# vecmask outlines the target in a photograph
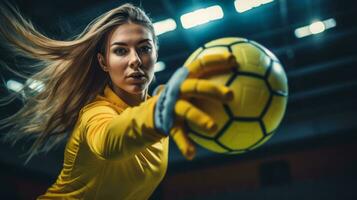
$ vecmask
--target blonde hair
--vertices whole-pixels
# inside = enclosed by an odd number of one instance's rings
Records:
[[[24,105],[18,112],[7,118],[0,120],[0,128],[7,127],[11,129],[4,135],[4,139],[14,144],[19,140],[28,136],[36,138],[28,152],[28,158],[26,162],[39,152],[46,152],[61,141],[73,130],[81,108],[92,101],[103,89],[109,80],[109,76],[100,68],[96,55],[98,53],[105,54],[107,36],[113,29],[122,24],[129,23],[139,24],[149,29],[153,36],[155,45],[158,45],[151,20],[141,9],[130,4],[125,4],[111,10],[96,18],[86,27],[82,33],[67,41],[61,41],[48,38],[35,29],[31,22],[24,19],[16,8],[6,2],[6,6],[0,6],[0,16],[2,20],[0,24],[0,35],[7,43],[13,53],[36,61],[37,63],[27,66],[30,70],[38,70],[35,74],[28,76],[17,71],[8,66],[2,61],[0,64],[17,75],[29,80],[40,81],[44,86],[42,90],[34,94],[25,95]],[[13,94],[2,99],[2,106],[9,103],[21,95]],[[26,94],[32,81],[28,81],[24,86],[21,92]]]

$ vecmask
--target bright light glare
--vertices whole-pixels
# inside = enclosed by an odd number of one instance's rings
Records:
[[[323,22],[319,21],[316,21],[318,22],[315,22],[309,25],[309,29],[312,34],[317,34],[323,32],[325,30],[325,26]]]
[[[10,90],[11,90],[15,92],[20,92],[23,88],[24,86],[25,85],[17,81],[11,79],[6,82],[6,87]],[[44,84],[42,82],[31,79],[28,79],[26,82],[26,84],[30,84],[28,86],[31,90],[35,91],[40,92],[44,89]]]
[[[164,20],[157,22],[156,22],[153,24],[155,32],[155,33],[157,36],[167,32],[175,30],[177,26],[175,21],[171,18]]]
[[[323,21],[316,21],[309,25],[298,28],[295,31],[295,36],[298,38],[300,38],[308,36],[313,34],[317,34],[322,32],[326,30],[334,27],[337,25],[335,19],[331,18]]]
[[[40,81],[35,80],[31,79],[28,79],[27,81],[27,85],[29,82],[29,88],[35,91],[40,92],[44,89],[44,84]]]
[[[258,7],[264,4],[266,4],[274,1],[272,0],[236,0],[234,3],[235,7],[237,12],[241,13],[249,10],[253,8]]]
[[[332,28],[336,26],[336,22],[335,19],[331,18],[329,19],[323,21],[323,22],[325,26],[326,29],[328,29]]]
[[[155,73],[158,72],[165,70],[166,66],[164,62],[162,61],[158,61],[160,62],[155,63],[154,67],[154,71]]]
[[[217,6],[212,6],[205,9],[208,17],[209,17],[210,22],[211,21],[223,18],[224,15],[223,12],[222,8],[220,6],[216,5]]]
[[[306,26],[298,28],[295,30],[295,36],[298,38],[306,37],[307,36],[311,34],[311,33],[308,27]]]
[[[8,80],[6,84],[6,87],[10,90],[11,90],[15,92],[20,92],[23,88],[23,84],[17,81],[13,80]]]
[[[223,18],[224,14],[222,9],[220,6],[216,5],[217,6],[212,6],[207,8],[199,9],[192,12],[187,13],[181,16],[180,18],[183,28],[187,29],[200,25],[207,23],[211,21]]]

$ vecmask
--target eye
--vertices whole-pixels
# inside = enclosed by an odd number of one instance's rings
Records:
[[[128,50],[127,52],[127,49],[119,47],[119,48],[114,49],[114,53],[117,55],[121,56],[127,54]]]
[[[152,47],[147,45],[143,46],[142,45],[139,49],[139,52],[142,53],[150,53],[152,51]]]

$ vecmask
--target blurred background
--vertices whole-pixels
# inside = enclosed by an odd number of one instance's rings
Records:
[[[102,13],[126,2],[141,6],[150,16],[155,24],[160,44],[159,61],[155,67],[156,81],[152,87],[165,83],[176,69],[181,66],[191,53],[200,46],[213,39],[230,36],[247,38],[258,42],[274,52],[282,63],[287,74],[289,83],[289,100],[285,117],[280,127],[271,140],[257,150],[244,154],[230,156],[212,153],[200,148],[194,161],[185,161],[174,144],[170,147],[169,164],[166,176],[150,199],[300,199],[357,199],[356,185],[357,169],[357,81],[357,20],[357,3],[353,0],[226,0],[219,1],[189,0],[176,1],[170,0],[125,1],[103,0],[99,1],[91,0],[16,0],[12,3],[18,6],[23,15],[29,18],[37,28],[49,36],[58,39],[66,39],[81,32],[90,21]],[[46,155],[40,155],[24,166],[26,145],[20,144],[12,147],[8,144],[0,143],[0,199],[33,199],[44,192],[55,181],[62,165],[64,144]],[[6,84],[1,85],[0,95],[5,95],[5,87],[14,88],[25,81],[0,67],[1,76],[6,80]],[[195,11],[210,8],[210,21],[196,13],[192,18],[196,21],[181,21],[181,16]],[[0,109],[1,117],[9,115],[21,107],[21,101],[17,101]],[[0,55],[6,58],[6,49],[0,49]]]

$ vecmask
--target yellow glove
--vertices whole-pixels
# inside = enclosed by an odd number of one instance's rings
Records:
[[[224,54],[218,54],[208,55],[196,60],[188,65],[180,68],[174,73],[160,94],[155,108],[154,119],[156,129],[160,132],[167,135],[171,135],[185,158],[191,160],[195,154],[195,147],[185,133],[185,127],[183,122],[187,121],[194,124],[203,130],[209,132],[214,132],[217,126],[213,119],[208,115],[190,103],[188,98],[193,97],[207,99],[207,98],[224,102],[229,101],[233,99],[233,92],[228,88],[224,86],[218,86],[206,80],[200,79],[210,75],[220,73],[224,73],[229,71],[233,68],[238,66],[233,55],[229,53]]]

